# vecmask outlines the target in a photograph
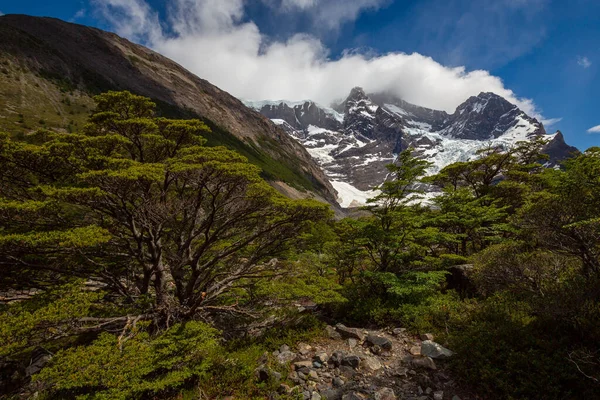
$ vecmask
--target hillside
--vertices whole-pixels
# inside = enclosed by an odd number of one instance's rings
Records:
[[[151,98],[158,103],[160,112],[168,117],[202,118],[211,128],[213,133],[207,136],[210,145],[225,145],[240,152],[263,169],[263,176],[280,190],[293,197],[306,197],[310,191],[318,198],[335,203],[334,191],[321,170],[302,146],[258,113],[245,107],[239,100],[186,70],[174,62],[149,49],[107,32],[50,18],[42,18],[19,15],[4,15],[0,20],[0,129],[18,136],[42,127],[71,131],[81,128],[93,105],[92,96],[106,90],[128,90]]]

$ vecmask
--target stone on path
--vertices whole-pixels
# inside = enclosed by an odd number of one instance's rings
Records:
[[[432,358],[428,357],[421,357],[413,359],[412,364],[417,367],[433,370],[436,370],[437,368]]]
[[[392,342],[388,339],[384,337],[373,335],[368,335],[366,339],[367,343],[368,343],[372,346],[378,346],[383,349],[388,351],[392,349]]]
[[[424,340],[421,345],[421,354],[424,356],[430,357],[434,359],[442,359],[450,357],[454,354],[452,351],[444,347],[437,343],[430,340]]]
[[[336,328],[337,332],[339,332],[343,338],[351,338],[356,339],[360,341],[363,341],[365,337],[364,333],[358,329],[354,328],[349,328],[342,324],[337,324],[335,328]]]

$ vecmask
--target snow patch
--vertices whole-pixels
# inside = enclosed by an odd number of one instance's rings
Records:
[[[374,190],[368,191],[364,191],[357,188],[346,182],[335,180],[330,180],[331,184],[338,193],[338,201],[342,207],[346,208],[351,207],[356,207],[363,206],[367,204],[367,200],[376,196],[379,192]]]

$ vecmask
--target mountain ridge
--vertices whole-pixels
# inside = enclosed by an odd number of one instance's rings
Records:
[[[362,88],[356,86],[345,100],[330,107],[324,107],[310,101],[297,102],[281,101],[244,102],[249,106],[259,111],[285,130],[290,135],[303,144],[324,169],[332,184],[340,194],[339,202],[346,207],[363,204],[373,193],[372,189],[383,182],[387,176],[385,165],[395,161],[399,152],[412,147],[416,155],[433,162],[428,172],[435,173],[453,162],[470,160],[476,157],[477,150],[488,145],[510,147],[519,141],[545,138],[549,141],[544,150],[550,155],[549,166],[553,166],[578,150],[565,143],[562,133],[547,134],[543,124],[497,94],[486,92],[467,98],[452,114],[411,104],[388,93],[367,94]],[[311,118],[315,115],[336,116],[335,118]]]
[[[263,169],[265,177],[271,181],[281,181],[276,186],[285,188],[286,194],[298,197],[306,196],[303,191],[310,190],[318,197],[335,205],[335,193],[328,180],[304,148],[260,114],[247,108],[235,97],[191,73],[175,62],[145,47],[133,43],[115,34],[95,28],[65,22],[58,19],[20,15],[0,15],[0,60],[6,73],[0,74],[0,81],[5,90],[0,89],[0,104],[4,106],[0,116],[0,127],[10,132],[24,134],[37,127],[71,129],[66,120],[74,121],[73,129],[85,121],[83,116],[92,104],[91,95],[108,90],[127,90],[151,98],[158,103],[160,109],[178,117],[201,118],[214,130],[208,143],[228,145],[241,152]],[[42,119],[35,113],[41,108],[48,108]],[[34,100],[35,106],[29,106]]]

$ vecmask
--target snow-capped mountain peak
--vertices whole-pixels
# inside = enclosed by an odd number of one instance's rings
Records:
[[[500,96],[493,93],[481,93],[468,99],[451,114],[414,105],[387,93],[368,94],[357,86],[341,104],[326,108],[311,101],[294,102],[280,101],[245,102],[247,106],[256,109],[279,125],[303,145],[322,167],[338,194],[340,204],[345,207],[365,205],[366,199],[374,195],[373,188],[384,182],[387,176],[385,165],[394,162],[399,152],[412,147],[415,154],[431,162],[430,174],[435,173],[451,163],[476,159],[478,150],[489,145],[509,148],[518,142],[543,137],[549,141],[547,148],[553,162],[564,158],[575,149],[565,144],[562,134],[547,135],[543,125]]]

